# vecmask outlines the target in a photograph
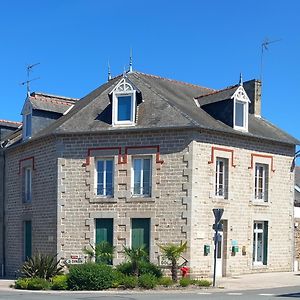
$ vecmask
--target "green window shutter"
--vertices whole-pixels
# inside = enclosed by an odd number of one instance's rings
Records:
[[[264,229],[263,243],[264,243],[263,247],[264,251],[263,256],[263,264],[266,265],[267,265],[268,251],[268,221],[264,221],[264,227],[263,231]]]
[[[103,242],[104,240],[112,245],[113,245],[113,219],[96,219],[96,240],[95,238],[96,244]]]
[[[29,259],[32,255],[32,222],[30,221],[25,221],[24,224],[24,251],[25,261],[28,257]]]
[[[132,248],[136,248],[141,247],[143,244],[149,254],[150,244],[150,219],[132,219]]]

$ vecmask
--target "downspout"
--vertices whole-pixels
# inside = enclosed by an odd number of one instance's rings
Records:
[[[6,166],[5,153],[4,149],[1,147],[0,149],[3,161],[2,176],[2,219],[2,246],[3,256],[3,260],[1,268],[1,274],[2,278],[5,277],[5,264],[6,266],[5,252],[6,248],[5,247],[6,242],[5,231],[5,207],[5,170]]]

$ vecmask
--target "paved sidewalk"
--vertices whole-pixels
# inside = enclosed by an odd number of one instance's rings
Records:
[[[300,272],[276,272],[272,273],[264,273],[250,274],[231,277],[228,277],[217,279],[216,284],[219,288],[223,288],[227,290],[243,290],[262,289],[283,287],[296,286],[300,286]]]

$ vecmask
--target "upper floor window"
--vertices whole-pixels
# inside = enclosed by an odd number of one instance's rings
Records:
[[[100,196],[111,197],[113,196],[113,159],[100,159],[96,160],[96,186],[95,184],[96,190],[96,195]]]
[[[32,201],[32,169],[29,167],[26,168],[24,168],[24,190],[23,201],[27,203]]]
[[[227,199],[228,197],[228,159],[224,158],[221,158],[217,157],[216,162],[215,182],[215,196],[220,197]]]
[[[233,125],[234,129],[245,131],[248,131],[248,115],[249,105],[250,101],[243,87],[244,86],[239,86],[237,90],[235,92],[232,97],[234,99],[233,118]]]
[[[268,201],[268,166],[269,165],[256,163],[255,166],[255,200],[258,200],[266,202]]]
[[[126,78],[123,78],[115,88],[112,92],[113,94],[113,108],[112,125],[135,125],[136,99],[136,91]]]
[[[28,138],[31,137],[32,133],[32,115],[29,113],[24,116],[24,121],[23,126],[24,126],[23,130],[24,138]]]
[[[149,197],[151,196],[151,158],[133,158],[132,169],[132,192],[134,196],[138,196]]]

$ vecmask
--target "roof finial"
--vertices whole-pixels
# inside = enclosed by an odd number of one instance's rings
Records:
[[[111,73],[110,63],[108,59],[108,80],[109,82],[112,78]]]
[[[132,48],[130,48],[130,55],[129,68],[129,72],[132,72],[133,71],[132,64]]]
[[[242,73],[240,73],[239,85],[242,86],[243,86],[243,82]]]
[[[123,78],[127,77],[126,76],[126,68],[124,64],[123,71]]]

